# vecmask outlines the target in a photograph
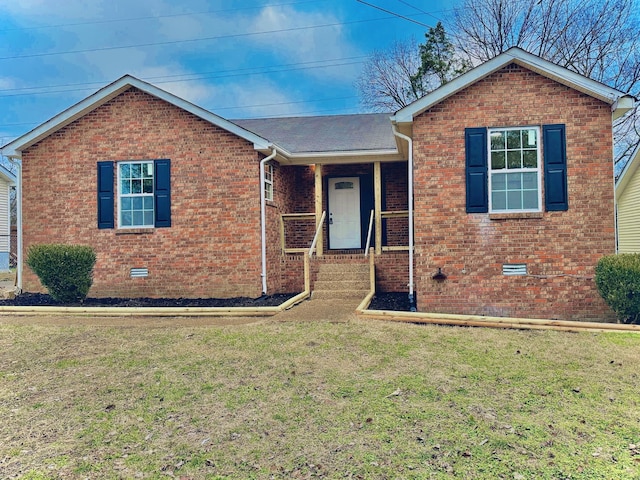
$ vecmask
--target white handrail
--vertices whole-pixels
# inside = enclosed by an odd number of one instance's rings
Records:
[[[311,246],[309,250],[309,257],[311,258],[315,249],[316,245],[320,232],[321,232],[323,223],[326,215],[326,211],[323,211],[322,215],[314,236]]]
[[[372,231],[373,222],[374,218],[374,211],[372,208],[371,212],[367,238],[365,250],[365,258],[368,256],[369,250]]]

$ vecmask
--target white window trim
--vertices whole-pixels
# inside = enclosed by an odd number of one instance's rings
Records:
[[[263,189],[264,195],[265,200],[269,201],[273,201],[274,195],[274,188],[273,181],[274,169],[272,164],[266,163],[265,166],[265,172]],[[271,186],[268,190],[267,185]]]
[[[542,200],[542,170],[541,166],[543,162],[541,144],[542,140],[541,133],[541,128],[538,126],[515,126],[513,127],[504,127],[488,128],[487,141],[488,190],[489,213],[503,214],[514,213],[537,213],[543,211]],[[510,209],[494,210],[492,205],[493,201],[492,188],[492,175],[493,171],[491,165],[491,133],[494,132],[512,131],[513,130],[536,130],[537,138],[537,159],[538,159],[536,171],[537,175],[538,209]],[[531,168],[507,169],[502,170],[495,170],[496,173],[502,172],[507,173],[530,173],[535,170]]]
[[[117,211],[116,213],[118,229],[151,229],[155,228],[155,224],[149,225],[129,225],[123,226],[121,223],[121,214],[122,210],[121,203],[122,198],[121,189],[121,165],[130,164],[128,165],[137,164],[151,164],[153,167],[153,181],[155,184],[155,174],[156,176],[154,161],[139,160],[137,161],[124,161],[116,163],[117,175],[117,185],[116,189],[117,199]],[[148,196],[155,197],[155,192],[155,191],[150,194],[127,194],[126,197],[131,198],[137,196],[142,197],[146,197]],[[154,199],[154,219],[155,217],[155,198]]]

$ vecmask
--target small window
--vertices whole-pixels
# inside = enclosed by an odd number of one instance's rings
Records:
[[[274,174],[273,165],[267,164],[265,166],[264,196],[265,200],[273,201],[273,182]]]
[[[348,181],[344,181],[342,182],[338,182],[335,184],[335,188],[336,190],[347,189],[354,189],[354,182]]]
[[[154,162],[122,162],[118,164],[118,216],[120,228],[154,227]]]
[[[490,212],[537,212],[541,210],[540,165],[540,152],[539,129],[535,127],[528,128],[489,129],[489,186]]]

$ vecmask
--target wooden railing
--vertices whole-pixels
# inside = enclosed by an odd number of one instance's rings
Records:
[[[321,232],[326,215],[326,211],[323,211],[320,221],[318,223],[316,231],[310,248],[308,254],[310,258],[311,258],[316,248],[316,245]]]
[[[309,222],[313,221],[313,228],[315,231],[315,223],[316,213],[294,213],[290,214],[281,214],[280,219],[280,228],[281,248],[283,253],[293,253],[308,252],[308,246],[301,245],[296,247],[287,247],[286,230],[286,223],[292,221],[298,220],[309,221]],[[310,245],[307,240],[306,245]]]
[[[316,217],[316,213],[301,213],[281,214],[280,219],[280,230],[281,248],[283,253],[309,253],[309,242],[312,237],[313,232],[315,232],[312,242],[312,246],[314,251],[326,216],[326,212],[323,212],[320,220],[317,224],[315,223]],[[301,237],[297,239],[297,246],[290,247],[287,238],[287,222],[300,221],[304,223],[303,227],[305,232]],[[408,218],[408,210],[400,210],[398,211],[384,211],[380,212],[380,217],[383,221],[392,219],[403,218]],[[365,257],[369,254],[375,222],[375,212],[372,210],[370,218],[365,249]],[[381,248],[376,245],[375,252],[392,251],[408,251],[409,247],[408,244],[402,245],[383,245],[380,240]],[[387,227],[388,236],[394,230]]]
[[[371,210],[367,236],[367,239],[365,249],[365,257],[367,257],[369,253],[369,249],[371,244],[371,238],[374,221],[374,210]]]
[[[408,218],[409,213],[408,210],[403,210],[399,211],[381,211],[381,217],[383,220],[387,219],[404,218]],[[409,245],[402,245],[384,246],[384,244],[381,248],[382,251],[409,251]]]

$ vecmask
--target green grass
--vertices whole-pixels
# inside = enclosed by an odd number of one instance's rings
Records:
[[[349,323],[272,323],[219,327],[137,328],[19,326],[0,324],[0,467],[1,477],[50,480],[76,478],[183,478],[192,479],[379,478],[640,479],[640,380],[637,367],[640,356],[640,336],[629,334],[597,334],[457,328],[357,321]]]

